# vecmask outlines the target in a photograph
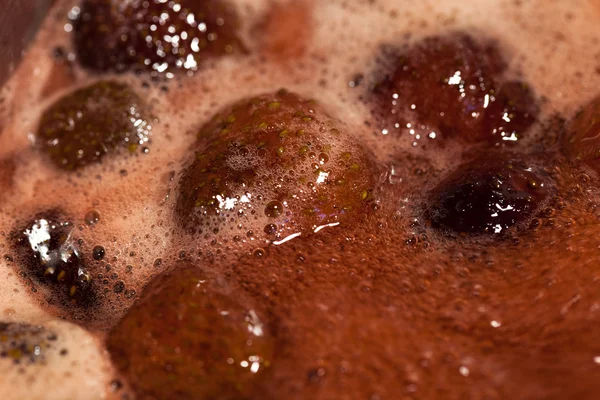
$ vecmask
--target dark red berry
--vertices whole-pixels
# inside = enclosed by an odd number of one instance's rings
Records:
[[[503,233],[512,226],[526,220],[535,213],[549,193],[549,184],[547,178],[534,167],[514,157],[508,156],[480,158],[460,167],[437,187],[433,190],[427,210],[428,215],[433,227],[460,233],[485,234],[496,234]]]
[[[151,129],[150,116],[140,98],[126,85],[106,80],[78,90],[62,98],[45,111],[40,120],[37,136],[42,149],[57,167],[68,170],[75,170],[90,164],[100,162],[106,155],[122,150],[134,153],[140,146],[148,143]]]
[[[272,359],[273,350],[271,337],[258,315],[250,306],[233,301],[229,296],[219,291],[215,284],[207,275],[197,268],[185,268],[156,278],[146,287],[140,299],[110,333],[107,340],[108,349],[115,364],[128,379],[129,383],[139,398],[168,399],[244,399],[255,392]]]
[[[239,19],[235,10],[224,0],[183,0],[175,1],[153,0],[85,0],[75,23],[74,41],[80,63],[87,68],[103,71],[108,70],[124,71],[132,67],[150,69],[158,73],[177,70],[195,71],[202,61],[238,51],[243,47],[238,37]]]
[[[177,207],[179,221],[184,227],[199,232],[210,232],[216,229],[228,232],[240,224],[247,230],[259,234],[270,232],[268,238],[274,240],[298,233],[302,234],[316,230],[325,225],[342,223],[365,213],[373,185],[373,167],[365,153],[342,129],[339,123],[333,120],[313,101],[307,101],[292,93],[281,91],[275,94],[264,95],[234,104],[218,114],[200,131],[199,148],[192,163],[183,173]]]
[[[413,141],[451,137],[459,138],[469,142],[485,141],[496,143],[510,141],[519,136],[533,123],[537,114],[537,109],[530,91],[523,85],[510,82],[503,86],[499,81],[506,68],[506,64],[496,44],[489,41],[478,41],[465,34],[455,34],[445,37],[429,37],[408,48],[396,59],[394,72],[376,87],[375,91],[379,99],[377,112],[382,118],[382,133],[387,134],[394,132],[411,133]]]
[[[51,211],[39,215],[26,226],[16,231],[13,235],[21,269],[27,279],[45,289],[45,295],[49,303],[62,305],[67,307],[75,305],[81,307],[89,307],[95,303],[96,297],[92,289],[92,278],[85,267],[79,247],[72,236],[74,225],[57,211]]]

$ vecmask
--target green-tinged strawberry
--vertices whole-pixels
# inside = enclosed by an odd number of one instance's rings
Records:
[[[180,224],[192,232],[204,233],[219,232],[227,234],[267,238],[271,240],[281,240],[292,235],[303,234],[358,218],[368,210],[374,184],[374,166],[365,152],[339,122],[329,117],[315,101],[306,100],[295,94],[282,90],[276,93],[243,100],[223,110],[201,129],[197,151],[190,165],[183,171],[176,210]]]
[[[44,112],[39,123],[37,138],[42,151],[47,154],[57,167],[67,170],[76,170],[87,165],[99,162],[107,155],[121,151],[133,153],[148,144],[151,130],[151,117],[141,99],[126,85],[110,81],[103,81],[73,92],[60,99]]]

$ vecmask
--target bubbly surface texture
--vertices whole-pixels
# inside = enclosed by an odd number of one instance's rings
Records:
[[[32,46],[0,94],[0,376],[0,399],[157,399],[184,398],[259,399],[596,399],[600,393],[599,188],[600,4],[597,0],[360,0],[127,0],[57,0]]]
[[[184,172],[180,182],[180,191],[176,208],[180,224],[191,233],[218,233],[227,226],[237,235],[240,224],[248,236],[263,237],[277,243],[293,235],[297,236],[355,220],[368,209],[368,205],[373,196],[375,169],[362,148],[353,143],[348,132],[340,131],[341,123],[334,121],[320,110],[318,104],[281,89],[277,93],[243,100],[217,114],[198,134],[199,150],[195,153],[193,162]]]

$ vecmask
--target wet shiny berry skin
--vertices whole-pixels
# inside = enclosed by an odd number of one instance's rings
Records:
[[[539,108],[536,98],[532,91],[525,83],[518,81],[510,81],[502,84],[498,92],[494,94],[493,99],[485,111],[483,125],[481,133],[483,138],[486,137],[495,143],[513,143],[521,139],[524,133],[537,121],[539,113]]]
[[[255,311],[234,301],[230,297],[216,289],[215,283],[199,268],[187,267],[155,278],[145,289],[140,299],[110,333],[107,341],[108,349],[115,364],[127,378],[138,398],[169,399],[195,399],[199,398],[222,399],[232,399],[249,398],[256,393],[273,356],[272,340],[265,326]]]
[[[505,233],[508,229],[532,216],[549,193],[549,184],[545,176],[518,159],[507,156],[501,158],[479,159],[460,167],[433,190],[427,209],[427,214],[433,227],[445,231],[473,234],[496,234]]]
[[[507,65],[495,42],[475,39],[468,34],[456,33],[443,37],[428,37],[402,51],[393,64],[394,71],[374,87],[377,98],[375,114],[381,119],[381,131],[385,134],[396,132],[409,132],[415,145],[429,139],[434,139],[438,142],[447,138],[457,138],[470,143],[475,142],[501,143],[515,141],[533,124],[537,116],[537,107],[532,94],[525,86],[510,82],[503,86],[501,79]]]
[[[215,229],[225,231],[227,226],[243,225],[247,230],[260,233],[271,232],[267,239],[278,240],[297,233],[306,234],[328,224],[336,225],[353,219],[364,213],[372,195],[374,167],[361,147],[354,143],[350,135],[342,130],[342,125],[328,116],[316,102],[303,99],[295,94],[283,90],[274,94],[263,95],[249,100],[243,100],[217,114],[199,133],[198,150],[192,163],[183,172],[180,182],[180,191],[176,209],[181,226],[196,232],[209,232]]]
[[[19,229],[12,234],[15,246],[18,261],[23,273],[36,284],[47,290],[46,297],[51,304],[58,304],[68,308],[72,306],[86,308],[94,305],[96,301],[96,295],[92,289],[92,277],[86,267],[79,247],[72,235],[74,227],[60,212],[53,210],[38,215],[35,219],[24,227]]]
[[[85,0],[75,23],[75,34],[74,39],[79,61],[86,68],[102,71],[107,70],[123,71],[131,68],[148,69],[157,73],[171,72],[176,70],[195,71],[200,63],[207,59],[239,51],[243,48],[237,36],[239,24],[237,15],[232,6],[222,0],[206,0],[202,1],[186,0],[171,1],[151,0],[147,1],[137,0],[128,1],[108,0]]]
[[[143,145],[148,143],[151,130],[151,116],[139,97],[126,85],[110,81],[102,81],[69,94],[57,101],[44,112],[39,123],[37,137],[41,151],[47,154],[54,165],[59,168],[72,171],[102,161],[106,155],[122,151],[134,153]]]

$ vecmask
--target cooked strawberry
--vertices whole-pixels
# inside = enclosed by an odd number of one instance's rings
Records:
[[[128,150],[131,154],[148,142],[151,128],[149,114],[139,97],[126,85],[109,81],[103,81],[76,91],[62,98],[45,111],[40,120],[37,134],[41,149],[46,153],[57,167],[68,170],[75,170],[90,164],[99,162],[108,154],[115,153],[120,150]]]
[[[528,164],[510,155],[501,155],[496,158],[481,158],[462,166],[438,186],[433,192],[427,212],[434,227],[459,233],[492,234],[504,233],[508,228],[523,221],[532,216],[549,193],[549,184],[542,174]]]
[[[468,142],[486,141],[494,143],[503,142],[521,135],[535,120],[537,109],[530,92],[525,86],[512,83],[502,86],[500,79],[506,68],[505,62],[495,42],[477,41],[468,35],[458,33],[444,37],[429,37],[404,50],[393,65],[394,72],[375,87],[375,92],[378,97],[376,114],[382,119],[382,127],[385,132],[401,131],[423,132],[422,137],[429,137],[438,140],[448,137],[458,138]]]
[[[79,247],[72,236],[74,225],[58,211],[49,211],[36,216],[34,220],[23,227],[19,227],[13,235],[16,249],[17,259],[21,274],[36,287],[41,287],[40,291],[46,298],[49,304],[59,305],[69,308],[74,305],[85,308],[95,304],[96,296],[92,288],[92,278],[85,267]]]
[[[235,52],[242,48],[238,35],[239,20],[235,11],[227,2],[220,0],[182,0],[176,1],[150,0],[146,1],[138,0],[125,1],[115,0],[87,0],[82,3],[81,11],[75,23],[75,34],[74,39],[79,61],[84,67],[101,71],[106,70],[124,71],[132,67],[139,68],[148,68],[159,73],[176,70],[195,70],[203,60]]]
[[[214,282],[198,268],[188,267],[156,278],[146,287],[140,299],[110,333],[108,337],[108,349],[115,364],[125,375],[138,398],[169,399],[235,399],[248,398],[255,394],[272,359],[272,342],[268,332],[255,311],[247,305],[243,306],[217,290]]]
[[[282,90],[274,94],[269,94],[236,103],[216,115],[199,133],[199,148],[192,163],[183,173],[177,205],[178,218],[182,225],[192,231],[201,232],[229,229],[236,233],[238,223],[256,236],[265,233],[269,239],[281,239],[293,234],[304,234],[325,225],[342,223],[363,214],[372,196],[374,169],[362,148],[355,143],[340,124],[332,119],[313,101],[303,99],[295,94]]]
[[[16,167],[13,158],[7,158],[3,159],[0,159],[0,202],[4,197],[6,192],[10,189],[13,184],[13,178]]]

